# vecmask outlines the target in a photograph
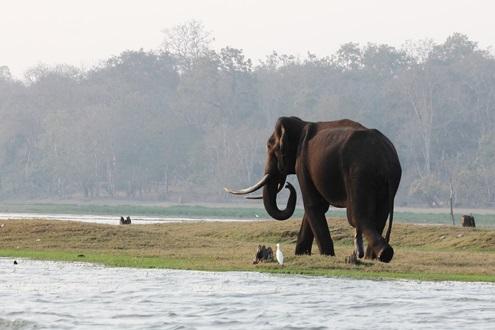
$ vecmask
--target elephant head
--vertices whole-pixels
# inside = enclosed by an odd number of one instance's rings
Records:
[[[296,203],[296,192],[294,188],[290,183],[286,182],[287,175],[291,174],[295,174],[295,166],[299,141],[305,122],[296,117],[280,117],[277,122],[274,131],[268,140],[267,145],[267,156],[265,164],[264,175],[260,181],[251,187],[236,191],[225,188],[226,191],[233,194],[247,194],[255,191],[263,187],[263,197],[264,206],[269,215],[277,220],[286,220],[293,214]],[[287,204],[285,209],[281,210],[277,207],[276,198],[278,193],[285,186],[290,192]]]

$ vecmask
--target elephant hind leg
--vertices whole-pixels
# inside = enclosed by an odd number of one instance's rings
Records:
[[[382,250],[378,257],[378,259],[382,262],[387,263],[391,261],[394,255],[394,251],[392,247],[388,244],[384,250]]]
[[[385,246],[380,251],[378,255],[378,259],[379,261],[387,263],[391,261],[393,257],[394,253],[394,251],[392,247],[387,243],[385,243]],[[372,260],[377,259],[377,255],[375,251],[372,246],[369,243],[368,245],[365,252],[365,259],[369,259]]]
[[[352,218],[352,207],[347,207],[347,218],[350,225],[356,228],[355,232],[354,241],[355,250],[354,253],[358,258],[363,258],[364,254],[363,242],[362,233],[361,229],[358,227],[354,221],[355,219]]]
[[[356,228],[355,239],[354,237],[355,252],[358,258],[363,258],[364,254],[364,251],[362,234],[361,230],[357,229]]]
[[[376,223],[376,227],[379,234],[382,235],[389,215],[390,209],[388,195],[388,190],[380,192],[382,193],[377,196],[376,205],[376,217],[375,219]],[[380,261],[388,263],[393,258],[394,252],[393,248],[386,241],[387,245],[382,251],[378,253],[378,258]]]
[[[377,257],[370,244],[368,244],[366,248],[365,255],[365,259],[373,260],[377,258]]]
[[[387,263],[391,261],[393,257],[394,253],[393,249],[382,237],[378,235],[378,237],[372,239],[372,241],[367,237],[368,242],[369,242],[365,252],[365,259],[369,259],[373,260],[378,258],[379,261]]]
[[[365,255],[368,258],[373,259],[377,257],[381,262],[389,262],[393,257],[394,252],[392,248],[381,235],[383,227],[377,213],[379,206],[377,205],[376,192],[375,188],[369,184],[367,180],[357,180],[351,183],[351,192],[352,196],[351,200],[352,208],[352,221],[356,227],[366,238],[368,245]]]

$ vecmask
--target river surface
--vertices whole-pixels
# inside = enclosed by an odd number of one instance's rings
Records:
[[[120,223],[120,216],[96,215],[62,214],[23,213],[0,213],[0,220],[42,220],[65,221],[73,221],[91,223],[97,223],[119,225]],[[194,221],[219,222],[246,222],[255,220],[258,221],[269,221],[266,219],[261,219],[257,218],[253,219],[214,218],[202,217],[189,218],[185,217],[162,217],[140,216],[132,216],[132,224],[139,224],[170,223]]]
[[[0,329],[230,329],[430,329],[495,329],[495,285],[479,283],[356,280],[340,278],[274,275],[243,272],[230,272],[222,273],[193,271],[111,268],[91,264],[20,260],[15,266],[12,258],[0,258]]]

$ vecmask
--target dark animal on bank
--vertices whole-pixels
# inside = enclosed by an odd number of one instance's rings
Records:
[[[255,257],[252,264],[256,264],[260,262],[269,262],[273,261],[273,252],[271,247],[266,248],[265,245],[258,245],[258,248],[257,248]]]
[[[268,247],[266,250],[266,260],[272,262],[274,258],[273,257],[273,251],[271,247]]]
[[[263,249],[261,245],[258,245],[258,247],[256,251],[255,257],[253,261],[253,264],[257,264],[258,263],[262,260],[263,256]]]
[[[347,217],[349,224],[355,228],[355,253],[360,259],[365,255],[362,234],[366,237],[368,244],[366,251],[366,258],[377,258],[383,262],[390,262],[395,251],[389,244],[393,218],[393,208],[394,198],[398,188],[402,172],[397,152],[389,139],[376,129],[369,129],[358,123],[348,119],[325,122],[307,122],[295,117],[280,117],[277,122],[273,133],[267,141],[267,156],[263,178],[251,187],[237,191],[225,190],[234,194],[247,194],[263,188],[263,200],[266,211],[276,220],[286,220],[293,214],[296,203],[296,193],[294,187],[285,180],[289,174],[296,174],[302,193],[304,208],[304,214],[296,245],[296,254],[311,254],[312,244],[315,238],[321,254],[335,256],[333,243],[325,216],[330,205],[341,208],[347,208]],[[284,184],[290,193],[285,209],[279,209],[276,202],[278,192],[283,188]],[[389,223],[385,238],[382,235],[387,219],[390,215]]]
[[[131,220],[129,216],[127,216],[127,219],[124,219],[122,216],[120,219],[120,224],[131,224]]]

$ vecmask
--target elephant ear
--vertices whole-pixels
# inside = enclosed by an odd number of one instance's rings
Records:
[[[282,120],[281,120],[279,124],[279,131],[278,129],[279,135],[279,146],[281,154],[285,157],[287,154],[288,149],[289,145],[289,135],[285,126]]]

